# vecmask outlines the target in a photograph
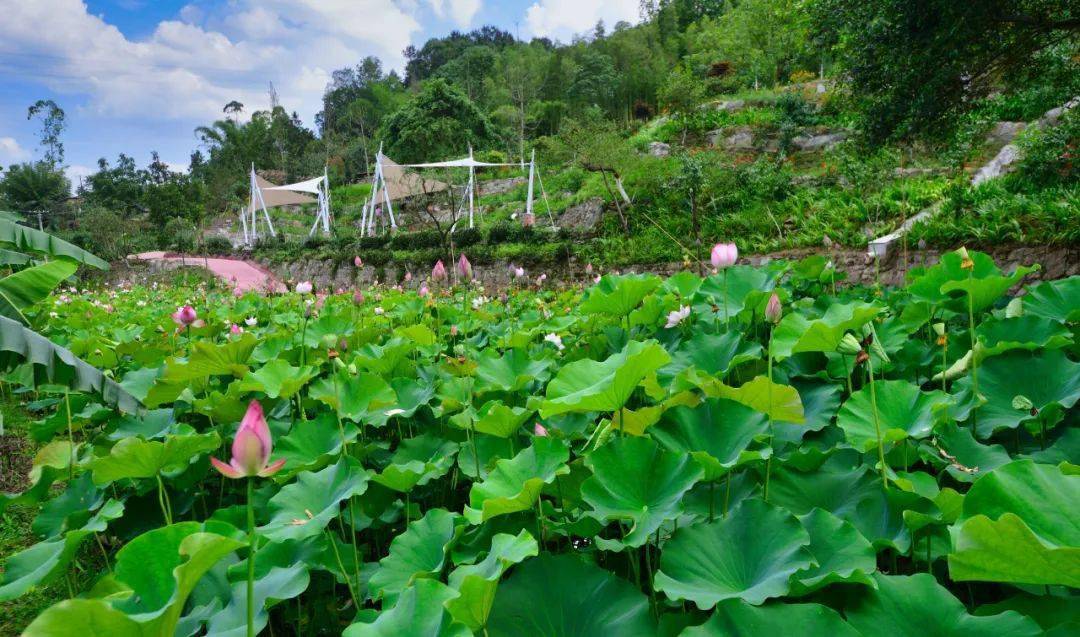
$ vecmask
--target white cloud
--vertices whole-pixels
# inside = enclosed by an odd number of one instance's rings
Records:
[[[0,166],[4,166],[25,161],[30,158],[31,153],[25,149],[12,137],[0,137]]]
[[[99,16],[90,14],[83,0],[35,0],[31,2],[0,0],[4,17],[0,22],[0,40],[6,48],[20,51],[19,76],[40,81],[57,94],[62,104],[65,95],[86,96],[85,109],[95,115],[120,118],[205,120],[220,116],[223,104],[235,99],[247,105],[246,112],[268,107],[267,85],[273,82],[286,109],[298,111],[309,124],[319,108],[322,93],[331,70],[357,62],[367,55],[378,55],[390,69],[403,65],[402,51],[420,27],[415,17],[394,0],[235,0],[219,5],[191,4],[180,10],[178,19],[160,22],[150,36],[133,41]],[[464,15],[480,0],[449,0],[448,8]]]
[[[526,25],[533,35],[542,37],[565,38],[591,30],[599,20],[603,20],[609,29],[620,20],[635,22],[639,19],[639,0],[537,0],[526,10]]]
[[[75,195],[82,179],[84,179],[88,176],[97,172],[97,169],[82,165],[72,165],[65,167],[64,171],[71,184],[71,193]]]
[[[481,7],[481,0],[427,0],[434,13],[441,18],[450,17],[459,27],[466,27],[470,26],[474,17],[479,11]],[[447,16],[447,10],[449,10],[449,16]]]

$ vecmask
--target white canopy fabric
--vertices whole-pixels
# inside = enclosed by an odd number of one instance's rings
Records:
[[[442,168],[465,167],[498,167],[517,166],[520,164],[514,163],[494,163],[482,162],[475,160],[472,156],[461,159],[440,162],[409,164],[403,164],[402,167],[415,168]]]
[[[259,190],[262,192],[262,198],[266,208],[271,208],[288,205],[297,205],[317,203],[317,199],[301,193],[295,192],[289,188],[279,187],[256,174],[254,178]],[[317,191],[311,191],[317,194]]]
[[[320,187],[325,178],[322,176],[293,184],[264,188],[264,190],[279,191],[304,192],[317,195],[320,191]]]

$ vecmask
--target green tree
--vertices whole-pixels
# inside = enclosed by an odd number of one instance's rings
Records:
[[[71,184],[64,174],[49,162],[43,161],[13,165],[0,178],[0,198],[6,206],[24,214],[32,221],[44,224],[47,220],[52,226],[55,215],[69,196]]]
[[[1052,0],[984,0],[964,2],[949,0],[815,0],[811,4],[814,28],[822,43],[834,47],[850,99],[863,118],[865,132],[872,141],[918,136],[939,137],[949,132],[958,115],[974,107],[980,98],[1001,85],[1002,80],[1022,72],[1041,52],[1064,42],[1074,57],[1078,51],[1076,34],[1080,27],[1080,12],[1075,3]]]
[[[50,100],[39,100],[29,107],[27,113],[27,119],[31,120],[35,117],[41,117],[42,128],[39,134],[40,144],[45,150],[44,161],[54,168],[61,166],[64,160],[64,147],[60,139],[66,124],[66,113],[54,101]]]
[[[685,144],[686,134],[693,116],[700,111],[701,104],[705,96],[705,86],[703,82],[684,66],[678,66],[668,76],[658,95],[661,103],[667,110],[679,123],[682,129],[682,143]]]
[[[382,137],[386,139],[388,154],[397,161],[413,162],[462,156],[470,145],[475,149],[484,149],[494,146],[499,140],[498,131],[485,114],[459,89],[439,77],[425,83],[411,101],[387,118],[382,129]]]

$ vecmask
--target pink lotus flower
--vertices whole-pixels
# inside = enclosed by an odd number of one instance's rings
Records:
[[[428,296],[429,292],[429,287],[425,284],[420,287],[418,293],[420,297],[424,297]]]
[[[718,243],[712,248],[711,255],[711,262],[714,268],[723,269],[732,266],[737,262],[738,256],[738,251],[737,246],[733,243]]]
[[[447,272],[445,267],[442,261],[438,260],[434,266],[431,275],[432,279],[436,281],[443,280],[447,279]]]
[[[243,296],[243,292],[239,287],[235,287],[237,288],[234,288],[233,293],[234,297],[239,298]]]
[[[285,458],[268,465],[272,449],[272,437],[260,404],[256,401],[252,400],[241,422],[232,445],[232,457],[228,465],[217,458],[211,457],[211,464],[226,477],[236,479],[255,476],[270,477],[280,470],[286,462]]]
[[[769,298],[765,311],[765,316],[767,320],[775,324],[779,322],[782,315],[782,308],[779,298],[775,292]]]
[[[460,276],[467,281],[472,279],[473,272],[471,264],[464,253],[463,253],[457,263],[457,269]]]
[[[548,430],[539,423],[534,423],[534,435],[538,437],[546,437],[548,434]]]
[[[230,327],[230,333],[233,335],[238,335],[244,332],[243,328],[238,325],[234,323]]]
[[[353,295],[353,300],[354,304],[359,305],[363,305],[365,298],[361,291],[356,291]]]
[[[172,320],[178,325],[188,327],[194,325],[198,320],[197,314],[194,308],[189,305],[185,305],[171,315]]]
[[[310,294],[313,290],[313,284],[309,281],[304,281],[297,283],[296,288],[295,287],[297,293],[303,295]]]
[[[359,268],[363,266],[363,262],[360,256],[356,255],[358,256],[355,256],[353,262],[355,267]]]

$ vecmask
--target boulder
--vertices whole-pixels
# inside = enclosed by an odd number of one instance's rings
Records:
[[[987,135],[987,142],[996,145],[1004,145],[1013,141],[1019,133],[1025,129],[1027,125],[1025,122],[1020,122],[998,121]]]
[[[746,150],[753,149],[754,145],[754,135],[751,126],[740,126],[725,130],[721,129],[712,131],[708,135],[708,141],[711,146],[724,148],[728,150]]]
[[[745,100],[723,100],[715,103],[715,110],[721,111],[734,112],[741,110],[746,106]]]
[[[847,139],[847,133],[843,132],[830,133],[796,136],[792,141],[795,148],[800,151],[817,151],[826,150]]]
[[[649,144],[648,154],[654,157],[666,157],[670,155],[670,145],[659,141],[654,141]]]
[[[559,217],[557,223],[559,227],[570,227],[588,230],[594,228],[600,221],[602,217],[604,203],[603,199],[597,197],[567,208]]]

